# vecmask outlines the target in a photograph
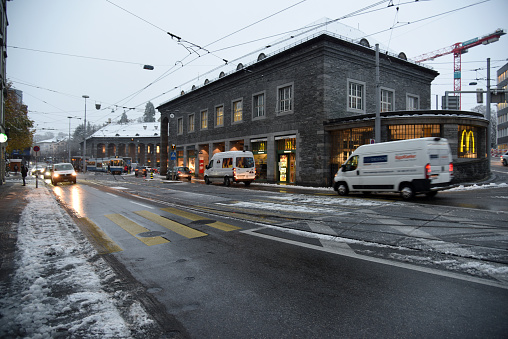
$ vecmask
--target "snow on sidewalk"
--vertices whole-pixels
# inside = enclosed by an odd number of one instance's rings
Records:
[[[74,338],[127,338],[150,332],[154,323],[138,302],[120,288],[121,283],[114,272],[96,252],[79,230],[68,214],[63,211],[45,187],[35,188],[32,182],[27,191],[28,203],[22,214],[18,227],[18,235],[15,272],[11,280],[11,286],[0,286],[2,293],[0,297],[0,338],[53,338],[57,337]],[[119,288],[110,288],[116,284]]]

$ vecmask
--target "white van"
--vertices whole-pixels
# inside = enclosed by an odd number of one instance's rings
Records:
[[[350,192],[400,192],[401,196],[406,200],[413,198],[415,194],[423,193],[431,197],[436,195],[438,191],[449,187],[453,177],[453,167],[451,150],[447,140],[443,138],[433,137],[422,138],[365,145],[358,147],[341,167],[334,178],[334,189],[341,195],[346,195]]]
[[[206,168],[204,175],[205,184],[209,184],[213,182],[222,182],[225,186],[229,186],[231,182],[243,182],[247,187],[254,180],[256,175],[255,170],[255,165],[253,153],[249,151],[229,151],[225,152],[215,153]]]

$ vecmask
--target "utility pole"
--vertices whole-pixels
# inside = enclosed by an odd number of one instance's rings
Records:
[[[486,119],[488,120],[487,135],[487,158],[488,162],[487,167],[489,175],[491,171],[491,107],[491,103],[490,80],[490,58],[487,58],[487,82],[486,105]]]
[[[381,143],[381,125],[380,116],[381,108],[380,85],[380,72],[379,49],[379,44],[376,44],[376,55],[375,53],[376,63],[375,73],[376,91],[375,95],[376,105],[375,128],[375,143]]]

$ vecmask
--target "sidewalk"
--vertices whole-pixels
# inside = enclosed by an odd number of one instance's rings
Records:
[[[44,181],[40,181],[37,189],[34,178],[27,178],[27,186],[22,186],[21,178],[10,176],[0,188],[0,247],[1,251],[0,270],[0,338],[138,338],[142,337],[159,338],[172,338],[179,337],[178,333],[164,331],[154,319],[147,313],[138,299],[138,291],[131,291],[128,282],[123,281],[102,257],[98,255],[70,217],[58,204],[46,187]]]

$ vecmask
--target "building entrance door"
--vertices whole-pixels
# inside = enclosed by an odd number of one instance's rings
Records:
[[[279,166],[279,170],[278,181],[282,183],[295,183],[296,164],[296,160],[295,153],[288,153],[279,155],[279,160],[278,164]]]

